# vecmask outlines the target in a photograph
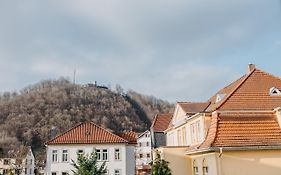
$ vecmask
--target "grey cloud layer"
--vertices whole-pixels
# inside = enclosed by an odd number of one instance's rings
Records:
[[[0,90],[18,89],[45,78],[54,78],[60,76],[72,76],[73,70],[77,68],[77,77],[79,82],[98,81],[105,84],[122,84],[126,89],[131,88],[144,93],[158,96],[171,101],[180,100],[204,100],[219,88],[245,72],[245,67],[248,62],[256,62],[261,65],[265,63],[262,56],[270,55],[273,62],[277,60],[281,53],[280,44],[281,39],[280,28],[280,1],[240,1],[230,2],[216,0],[212,1],[193,0],[187,1],[178,0],[172,1],[165,1],[155,0],[153,1],[49,1],[45,2],[33,1],[25,2],[17,1],[1,2],[0,7],[0,18],[1,22],[0,35],[0,59],[4,66],[0,66],[0,73],[7,75],[0,80]]]

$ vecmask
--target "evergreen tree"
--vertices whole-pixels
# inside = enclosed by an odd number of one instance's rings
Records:
[[[151,175],[172,175],[171,170],[168,165],[169,163],[169,162],[163,159],[161,159],[160,155],[157,151],[156,156],[156,157],[152,164],[151,171]]]
[[[71,171],[75,174],[73,175],[105,175],[107,171],[105,166],[105,162],[104,161],[100,167],[97,163],[97,155],[95,151],[93,151],[90,155],[78,154],[77,153],[78,158],[77,159],[77,163],[72,160],[72,164],[74,167],[76,169]]]

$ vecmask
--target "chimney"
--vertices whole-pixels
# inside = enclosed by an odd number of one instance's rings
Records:
[[[247,70],[248,68],[247,72],[248,74],[252,72],[255,68],[255,65],[250,63],[249,65],[248,63],[248,67]]]

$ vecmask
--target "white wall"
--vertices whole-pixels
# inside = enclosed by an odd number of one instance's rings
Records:
[[[125,148],[129,145],[125,144],[83,144],[77,145],[79,144],[73,145],[48,145],[47,148],[47,160],[46,171],[47,175],[51,175],[51,172],[57,172],[57,175],[61,175],[63,173],[61,172],[66,172],[70,174],[74,174],[70,171],[74,169],[72,165],[71,166],[72,161],[71,160],[77,161],[77,151],[80,149],[84,150],[84,154],[89,154],[93,151],[94,147],[96,149],[107,149],[108,151],[108,161],[106,162],[106,166],[108,170],[110,175],[113,175],[115,169],[120,169],[123,175],[127,172],[126,168],[128,169],[132,169],[131,164],[130,164],[126,166],[126,162],[130,161],[134,162],[135,158],[133,153],[129,152],[127,156],[127,151],[131,149],[129,148]],[[121,150],[121,160],[115,160],[114,157],[114,152],[117,147]],[[52,160],[52,150],[58,150],[58,162],[53,163]],[[68,162],[62,162],[62,150],[68,150]],[[102,161],[98,162],[101,166],[102,162]],[[133,168],[134,170],[134,166],[133,164]]]
[[[151,135],[149,131],[146,132],[137,139],[136,154],[136,164],[137,166],[146,165],[152,161],[152,157],[151,153],[152,149],[151,148]],[[143,156],[143,158],[140,158],[139,155],[142,154]],[[147,155],[148,154],[151,156],[147,157]],[[141,142],[141,147],[140,145]],[[148,142],[148,147],[147,145]]]

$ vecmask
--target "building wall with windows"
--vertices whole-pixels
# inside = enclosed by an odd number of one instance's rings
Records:
[[[207,122],[206,121],[206,116],[203,114],[197,114],[197,115],[186,117],[185,122],[180,125],[176,125],[171,129],[168,130],[166,134],[167,140],[167,146],[190,146],[199,144],[204,141],[207,131],[207,127],[205,126],[209,123]]]
[[[29,175],[34,175],[35,165],[35,159],[31,149],[28,149],[27,153],[26,151],[26,156],[19,158],[1,158],[0,161],[0,174],[4,175],[13,173],[11,174]]]
[[[151,132],[148,130],[143,133],[137,138],[136,154],[136,168],[138,169],[142,169],[152,161],[152,157],[151,150],[152,152],[151,137]]]
[[[126,166],[126,162],[130,161],[134,162],[134,156],[131,152],[127,152],[129,148],[127,148],[126,144],[82,144],[76,145],[70,144],[72,145],[47,145],[47,160],[46,171],[47,175],[62,175],[73,174],[71,170],[74,170],[74,168],[71,164],[73,159],[75,162],[77,159],[77,153],[86,154],[90,154],[95,149],[98,155],[98,164],[101,165],[105,160],[108,174],[113,175],[125,175],[127,171],[130,172],[134,172],[134,166],[130,168],[130,165]],[[135,147],[133,146],[127,146],[130,147]]]

